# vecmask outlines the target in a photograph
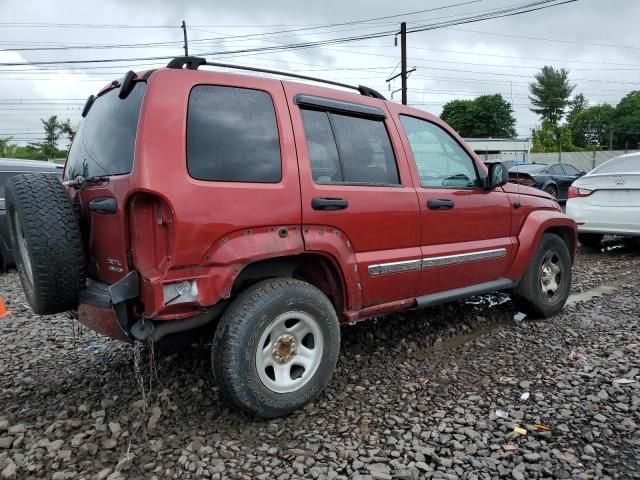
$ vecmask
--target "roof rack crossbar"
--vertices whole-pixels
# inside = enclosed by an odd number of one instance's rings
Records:
[[[194,70],[203,65],[214,66],[216,67],[251,71],[272,74],[294,78],[318,82],[350,89],[355,90],[365,96],[386,100],[384,96],[375,90],[365,86],[356,86],[310,76],[276,70],[225,63],[214,62],[210,62],[205,59],[200,57],[183,56],[174,58],[167,64],[167,68],[177,69],[181,69],[186,66],[187,69]]]

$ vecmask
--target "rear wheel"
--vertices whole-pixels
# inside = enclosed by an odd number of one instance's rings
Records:
[[[577,235],[579,241],[583,246],[591,248],[595,248],[599,246],[604,236],[603,234],[589,233],[581,233]]]
[[[552,197],[557,198],[558,194],[557,188],[556,187],[552,185],[548,185],[548,186],[544,188],[544,191],[552,196]]]
[[[238,296],[224,314],[218,327],[212,348],[212,366],[216,380],[228,398],[247,411],[261,417],[275,417],[287,414],[302,407],[318,396],[330,381],[339,354],[340,336],[339,325],[336,313],[328,298],[317,288],[303,281],[282,278],[261,281]]]
[[[535,318],[548,318],[560,312],[564,305],[568,296],[571,282],[572,271],[571,258],[566,244],[558,235],[548,233],[543,235],[537,250],[525,274],[513,292],[512,299],[517,309]]]
[[[31,307],[36,314],[53,314],[77,308],[79,290],[85,286],[85,257],[78,223],[69,198],[65,189],[56,175],[50,174],[30,174],[13,176],[6,186],[6,204],[10,233],[13,244],[13,254],[25,295]]]

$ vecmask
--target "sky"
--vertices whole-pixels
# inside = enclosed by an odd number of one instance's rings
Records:
[[[399,78],[387,84],[386,79],[398,72],[401,47],[394,45],[394,33],[404,19],[410,29],[524,4],[532,0],[404,0],[400,2],[376,0],[361,1],[327,0],[306,3],[299,0],[222,2],[206,0],[113,0],[109,2],[90,0],[0,0],[0,138],[11,137],[19,143],[42,140],[44,133],[39,119],[54,115],[78,124],[85,99],[105,84],[121,77],[128,70],[143,70],[164,66],[169,58],[183,54],[181,22],[186,22],[191,54],[206,54],[207,59],[284,70],[375,88],[389,98],[400,86]],[[518,135],[527,138],[540,119],[529,110],[528,85],[542,65],[567,68],[576,93],[583,93],[592,105],[603,103],[615,104],[628,92],[640,89],[640,44],[635,23],[640,16],[640,3],[636,0],[581,0],[520,15],[408,34],[408,67],[417,69],[409,76],[409,104],[438,115],[444,103],[454,99],[471,99],[479,95],[500,93],[513,105]],[[390,36],[286,51],[241,53],[233,51],[320,41],[388,31]],[[39,66],[37,62],[63,62],[120,59],[110,63],[60,63]],[[165,57],[154,61],[133,58]],[[400,101],[400,92],[395,92],[392,101]]]

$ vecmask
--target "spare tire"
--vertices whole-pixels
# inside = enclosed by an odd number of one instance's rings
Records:
[[[52,314],[77,308],[79,291],[85,286],[86,277],[85,256],[79,224],[67,192],[56,174],[36,173],[15,176],[10,179],[5,188],[6,208],[11,238],[13,243],[13,253],[25,295],[31,307],[36,314]]]

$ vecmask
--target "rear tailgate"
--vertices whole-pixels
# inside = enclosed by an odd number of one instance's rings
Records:
[[[71,147],[65,168],[64,181],[80,183],[69,190],[75,204],[79,206],[80,222],[87,251],[89,275],[93,278],[109,284],[115,283],[128,273],[128,253],[130,241],[126,205],[130,189],[129,180],[134,163],[135,144],[139,117],[146,85],[144,82],[137,82],[130,94],[123,99],[118,96],[119,88],[104,91],[96,98],[81,125]]]

